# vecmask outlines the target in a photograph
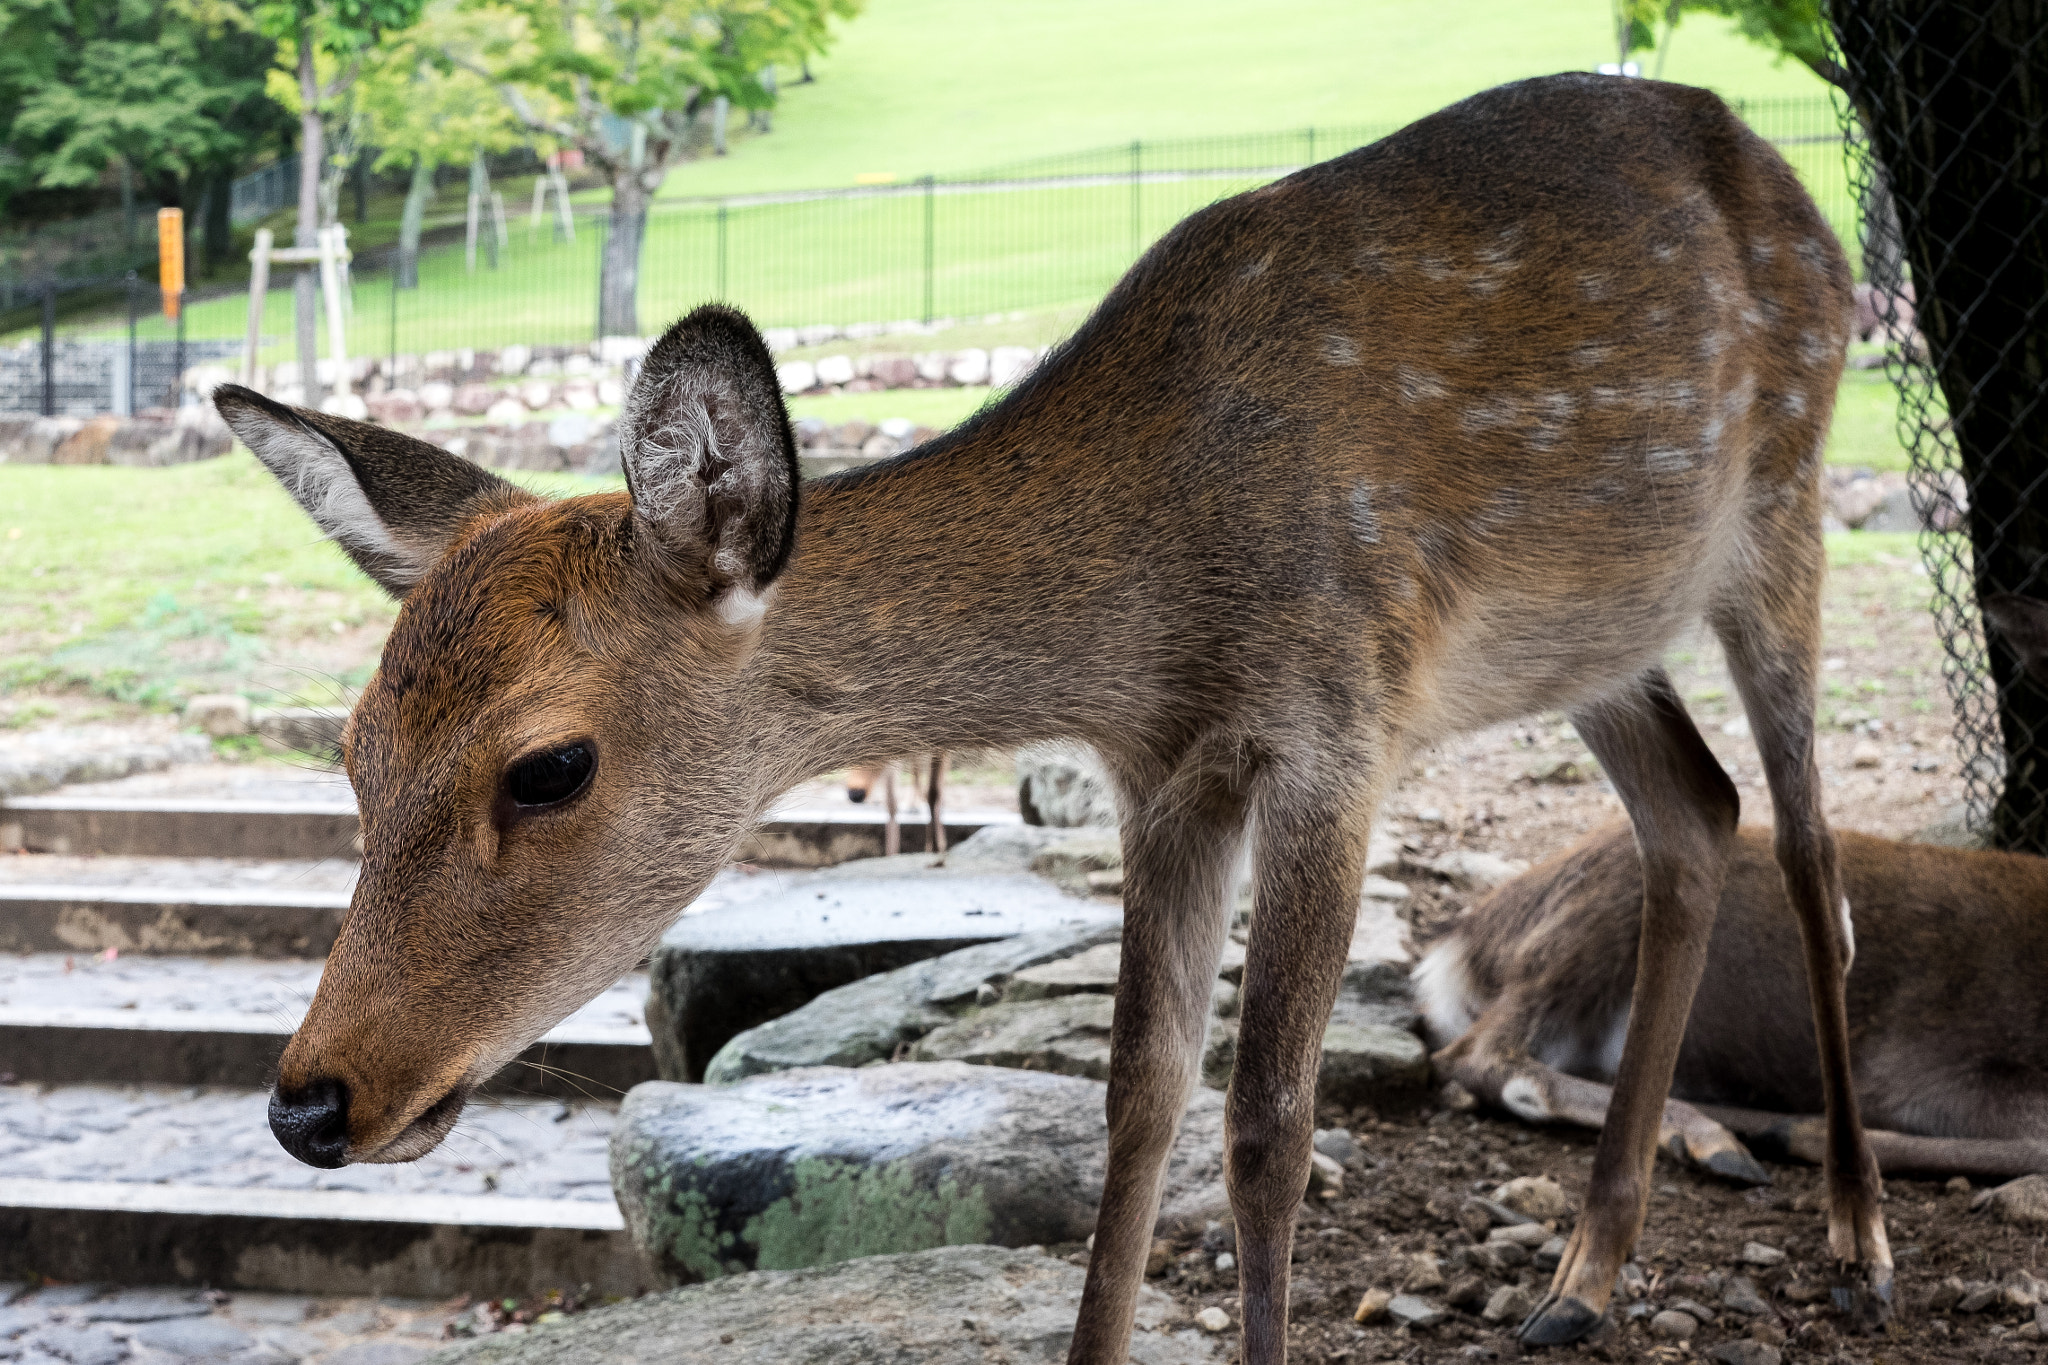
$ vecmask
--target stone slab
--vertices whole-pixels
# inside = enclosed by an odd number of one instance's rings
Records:
[[[320,958],[330,950],[350,897],[347,891],[273,891],[256,898],[244,892],[53,884],[0,885],[0,952],[102,952],[225,955],[261,958]]]
[[[610,1145],[613,1183],[632,1234],[663,1272],[685,1283],[758,1269],[788,1269],[864,1256],[970,1243],[1017,1245],[1080,1241],[1093,1231],[1106,1159],[1105,1085],[1076,1077],[940,1062],[779,1072],[720,1087],[651,1082],[628,1095]],[[1201,1089],[1190,1106],[1169,1160],[1159,1226],[1176,1231],[1196,1230],[1228,1209],[1222,1183],[1222,1095]]]
[[[746,1274],[599,1309],[513,1337],[490,1337],[448,1348],[430,1359],[433,1365],[855,1365],[1052,1365],[1066,1359],[1085,1272],[1061,1260],[1031,1252],[980,1246],[958,1246],[795,1271]],[[1180,1319],[1172,1299],[1149,1285],[1139,1290],[1131,1365],[1217,1365],[1226,1348]]]
[[[1101,911],[1028,874],[966,874],[962,875],[828,878],[803,881],[782,894],[756,897],[743,907],[688,916],[672,927],[652,956],[648,1018],[662,1075],[677,1080],[700,1080],[713,1057],[733,1036],[798,1008],[823,993],[870,976],[985,942],[1098,919]]]

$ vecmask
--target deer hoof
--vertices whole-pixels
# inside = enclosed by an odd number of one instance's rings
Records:
[[[1561,1298],[1553,1295],[1546,1298],[1520,1325],[1517,1335],[1522,1343],[1529,1346],[1550,1346],[1567,1344],[1581,1339],[1592,1333],[1602,1321],[1602,1315],[1575,1298]]]
[[[1745,1186],[1759,1186],[1772,1184],[1772,1177],[1743,1146],[1737,1145],[1712,1152],[1701,1164],[1708,1172],[1732,1183]]]
[[[1835,1285],[1832,1290],[1833,1307],[1856,1329],[1866,1334],[1880,1333],[1890,1319],[1893,1302],[1893,1273],[1892,1266],[1846,1262],[1838,1265]]]

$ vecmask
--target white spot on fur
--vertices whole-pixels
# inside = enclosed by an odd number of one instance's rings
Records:
[[[1361,479],[1354,484],[1349,500],[1350,504],[1349,518],[1353,534],[1360,541],[1367,544],[1379,544],[1381,532],[1380,523],[1373,504],[1371,487],[1366,480]]]
[[[1425,255],[1418,259],[1418,267],[1423,275],[1432,282],[1439,282],[1449,279],[1454,273],[1449,263],[1441,257],[1433,255]]]
[[[765,615],[773,594],[772,588],[759,592],[735,585],[720,595],[715,606],[715,612],[720,622],[736,628],[746,628],[758,624]]]
[[[1749,254],[1752,261],[1760,265],[1767,265],[1775,259],[1776,247],[1774,243],[1764,240],[1754,240],[1749,245]]]
[[[1404,400],[1411,404],[1427,400],[1442,399],[1447,391],[1441,377],[1403,364],[1396,367],[1396,378]]]
[[[1782,400],[1782,404],[1786,413],[1795,418],[1804,417],[1808,406],[1806,396],[1802,393],[1795,391],[1785,394]]]
[[[1262,257],[1248,262],[1240,268],[1239,277],[1245,280],[1254,280],[1262,276],[1270,267],[1270,258]]]
[[[1656,243],[1651,246],[1650,251],[1654,259],[1660,263],[1670,263],[1678,257],[1678,247],[1671,243]]]
[[[1332,334],[1324,337],[1321,348],[1324,359],[1330,364],[1344,366],[1357,365],[1360,357],[1358,345],[1352,338],[1342,335]]]
[[[1651,447],[1645,452],[1644,461],[1649,473],[1658,477],[1668,477],[1683,473],[1693,467],[1693,452],[1688,448],[1672,446]]]
[[[1466,432],[1475,434],[1513,425],[1520,419],[1520,401],[1514,394],[1499,394],[1466,408],[1461,418],[1461,426]]]
[[[1608,344],[1600,342],[1586,342],[1575,348],[1570,354],[1574,363],[1582,367],[1591,368],[1605,364],[1614,349]]]
[[[1552,1114],[1542,1089],[1533,1079],[1518,1074],[1503,1085],[1500,1097],[1502,1104],[1519,1118],[1529,1123],[1546,1123],[1552,1118]]]
[[[1828,347],[1826,341],[1816,333],[1810,330],[1803,330],[1798,337],[1798,351],[1801,362],[1804,366],[1811,368],[1819,366],[1828,357]]]
[[[1599,301],[1608,297],[1611,287],[1611,278],[1605,272],[1585,272],[1578,275],[1577,283],[1582,293],[1590,300]]]
[[[1809,268],[1818,273],[1826,273],[1829,263],[1829,251],[1818,238],[1808,237],[1802,239],[1794,246],[1794,251]]]
[[[1432,1050],[1440,1050],[1464,1035],[1488,1002],[1480,1001],[1469,967],[1464,937],[1454,933],[1427,953],[1411,974],[1417,1007],[1422,1016]]]
[[[1711,360],[1717,357],[1731,343],[1727,334],[1718,330],[1707,332],[1700,342],[1700,352],[1703,359]]]

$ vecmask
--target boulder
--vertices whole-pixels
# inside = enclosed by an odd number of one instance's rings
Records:
[[[948,1062],[812,1069],[753,1077],[730,1087],[647,1082],[628,1092],[611,1137],[612,1183],[631,1235],[661,1271],[685,1283],[758,1269],[790,1269],[868,1256],[973,1242],[1015,1246],[1079,1241],[1092,1234],[1106,1161],[1105,1085],[1081,1078]],[[1222,1182],[1222,1095],[1200,1090],[1189,1107],[1169,1160],[1159,1227],[1168,1234],[1198,1230],[1228,1209]]]
[[[1035,930],[1064,928],[1101,918],[1101,912],[1030,875],[960,874],[947,876],[844,877],[829,875],[794,883],[787,891],[723,911],[686,916],[669,931],[653,955],[648,1015],[659,1073],[670,1080],[700,1080],[709,1062],[733,1036],[789,1013],[832,989],[970,946]]]
[[[778,382],[785,394],[797,394],[805,392],[818,384],[816,367],[810,361],[792,360],[783,363],[777,367]]]
[[[1987,1210],[1999,1221],[2023,1227],[2048,1227],[2048,1175],[2032,1174],[1980,1192],[1972,1199],[1972,1210]]]
[[[1020,807],[1025,824],[1061,827],[1097,826],[1115,828],[1118,819],[1113,791],[1104,768],[1092,749],[1076,743],[1052,743],[1027,746],[1016,757]]]
[[[946,371],[947,377],[953,384],[963,386],[980,386],[990,383],[990,359],[988,351],[978,348],[970,348],[954,353]]]
[[[810,1066],[859,1066],[892,1058],[897,1050],[952,1022],[957,1012],[973,1004],[989,984],[1043,963],[1055,961],[1117,938],[1121,925],[1116,919],[1100,919],[1026,934],[962,950],[861,980],[821,995],[795,1011],[732,1037],[704,1068],[706,1082],[727,1084],[751,1075]]]
[[[1108,994],[1086,993],[995,1004],[933,1030],[913,1047],[909,1056],[918,1061],[956,1061],[1105,1080],[1109,1077],[1110,1033],[1115,1001]]]
[[[834,354],[823,357],[815,362],[816,380],[819,385],[841,385],[851,382],[856,376],[855,364],[851,356],[844,354]]]
[[[1356,1023],[1335,1017],[1324,1032],[1317,1086],[1318,1101],[1348,1107],[1369,1104],[1390,1091],[1413,1091],[1427,1086],[1431,1074],[1427,1047],[1411,1032],[1382,1025]]]
[[[243,735],[251,731],[251,706],[247,698],[234,694],[202,694],[190,697],[184,708],[183,718],[186,725],[197,729],[214,738]]]
[[[880,1256],[805,1270],[754,1273],[607,1306],[518,1334],[496,1334],[446,1349],[432,1358],[433,1365],[816,1365],[982,1365],[993,1360],[1048,1365],[1066,1358],[1085,1272],[1065,1261],[1037,1253],[982,1246],[954,1246],[908,1254]],[[1130,1360],[1135,1365],[1211,1365],[1224,1359],[1224,1347],[1180,1319],[1175,1302],[1150,1285],[1140,1288]]]
[[[873,356],[867,372],[884,387],[891,389],[911,387],[918,379],[918,368],[915,361],[908,355],[892,353],[884,353]]]
[[[319,756],[329,761],[338,760],[341,736],[350,714],[346,707],[292,707],[288,708],[259,708],[253,712],[251,724],[255,732],[265,739],[285,749]]]

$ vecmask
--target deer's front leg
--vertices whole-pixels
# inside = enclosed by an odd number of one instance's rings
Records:
[[[1228,794],[1198,783],[1192,792],[1171,784],[1145,798],[1127,782],[1119,790],[1122,819],[1124,926],[1112,1037],[1112,1057],[1107,1099],[1108,1163],[1084,1293],[1069,1356],[1070,1365],[1127,1365],[1136,1300],[1155,1225],[1166,1159],[1197,1078],[1211,996],[1228,922],[1225,896],[1242,837],[1242,806]]]
[[[1287,805],[1277,800],[1259,806],[1255,908],[1243,985],[1237,1057],[1226,1109],[1226,1174],[1235,1218],[1241,1283],[1244,1365],[1280,1365],[1285,1360],[1289,1273],[1294,1226],[1308,1177],[1321,1046],[1356,925],[1372,811],[1369,798],[1310,804],[1291,791]]]

